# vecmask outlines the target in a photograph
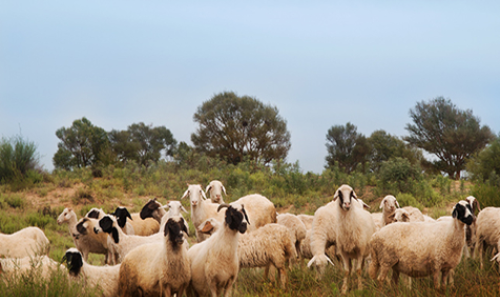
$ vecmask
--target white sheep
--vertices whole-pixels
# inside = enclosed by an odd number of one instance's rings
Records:
[[[45,280],[49,280],[53,273],[59,269],[65,270],[66,268],[48,257],[49,256],[44,255],[42,256],[32,256],[21,258],[10,258],[0,259],[0,274],[6,275],[12,277],[19,278],[20,274],[24,274],[30,271],[34,272],[34,275],[39,276]]]
[[[163,232],[165,227],[165,223],[166,223],[168,219],[173,217],[178,216],[182,217],[187,230],[189,230],[189,227],[187,222],[184,218],[182,214],[182,212],[187,213],[187,211],[182,205],[180,201],[176,201],[172,200],[174,201],[170,201],[164,206],[161,207],[169,210],[167,212],[161,219],[160,232]],[[186,231],[186,234],[188,234],[188,231]]]
[[[286,282],[286,262],[295,259],[297,255],[289,229],[283,225],[273,223],[264,226],[251,233],[241,235],[238,240],[238,255],[240,263],[240,268],[250,268],[265,267],[265,278],[269,278],[269,270],[271,266],[276,267],[279,273],[280,285],[284,289]],[[201,231],[212,235],[222,224],[211,217],[201,225]]]
[[[301,254],[300,247],[301,249],[301,242],[305,239],[307,231],[305,224],[296,216],[292,214],[286,213],[285,214],[281,214],[277,216],[277,223],[286,227],[287,227],[290,233],[292,241],[294,244],[297,255]]]
[[[471,225],[467,225],[465,226],[466,230],[466,256],[471,258],[474,257],[475,243],[476,245],[477,238],[476,234],[477,232],[477,228],[476,219],[474,219]],[[471,207],[472,212],[475,218],[477,213],[478,215],[481,210],[478,200],[474,197],[473,196],[469,196],[464,200],[468,201]]]
[[[248,228],[248,232],[251,232],[267,224],[273,223],[277,223],[277,213],[274,204],[270,200],[263,196],[259,194],[252,194],[240,198],[232,203],[244,205],[247,214],[249,219],[252,223]]]
[[[49,246],[49,241],[42,230],[37,227],[28,227],[11,234],[0,234],[0,257],[15,258],[21,258],[38,255],[47,254]]]
[[[148,296],[172,296],[175,294],[182,296],[191,278],[191,271],[190,264],[187,254],[187,242],[183,239],[187,233],[184,219],[179,216],[175,216],[168,219],[163,227],[164,231],[162,235],[164,239],[160,242],[142,245],[131,251],[124,259],[121,265],[119,277],[119,291],[122,296],[135,296],[139,295]]]
[[[382,200],[379,208],[382,209],[382,213],[372,213],[372,217],[377,228],[377,230],[393,222],[394,218],[395,211],[399,208],[399,205],[395,197],[391,195],[386,195]]]
[[[88,259],[88,254],[91,253],[103,254],[106,256],[105,263],[109,263],[110,260],[107,242],[107,235],[102,233],[97,235],[94,231],[94,228],[98,226],[99,220],[87,217],[84,217],[78,221],[75,227],[78,233],[73,234],[76,248],[81,252],[86,262]]]
[[[452,214],[453,220],[448,220],[437,222],[421,222],[397,223],[386,226],[372,236],[371,243],[371,261],[369,269],[370,277],[383,283],[391,267],[393,272],[393,281],[396,285],[399,280],[399,274],[402,273],[411,277],[423,277],[433,275],[435,288],[440,289],[439,273],[442,273],[442,281],[444,286],[450,274],[450,283],[453,284],[452,272],[455,267],[459,264],[465,242],[464,224],[472,224],[473,217],[466,201],[460,201],[453,209]]]
[[[83,258],[80,252],[76,248],[71,248],[66,251],[64,258],[68,265],[70,280],[75,281],[81,281],[85,287],[86,286],[93,288],[97,288],[102,291],[102,296],[109,297],[118,296],[118,281],[120,265],[108,266],[96,266],[88,264]]]
[[[222,197],[222,193],[227,196],[226,190],[222,183],[221,182],[217,180],[213,180],[207,186],[205,192],[210,195],[209,196],[211,200],[211,202],[220,204],[224,203],[224,201]]]
[[[408,206],[405,207],[397,209],[396,210],[394,214],[394,222],[416,222],[420,221],[421,222],[426,221],[425,217],[418,208]],[[432,219],[428,217],[427,221],[433,220]]]
[[[312,227],[313,222],[314,218],[314,216],[312,215],[300,214],[296,216],[303,222],[306,227],[307,230],[310,230]]]
[[[109,263],[113,265],[120,263],[127,254],[133,249],[144,244],[157,242],[162,239],[162,234],[159,233],[149,236],[128,235],[124,233],[122,229],[119,227],[115,217],[108,215],[99,220],[99,225],[94,228],[94,232],[98,234],[104,232],[108,234],[107,241]]]
[[[351,272],[352,266],[351,260],[356,260],[356,269],[358,281],[358,289],[362,289],[362,280],[361,278],[362,268],[365,258],[368,257],[370,251],[369,246],[370,237],[376,232],[376,227],[369,212],[358,206],[357,197],[353,189],[347,185],[342,185],[336,190],[333,201],[333,207],[335,226],[337,253],[338,252],[343,260],[344,276],[342,289],[342,293],[346,293],[348,288],[348,279]]]
[[[479,213],[476,219],[476,245],[475,249],[479,256],[480,268],[483,269],[483,255],[487,247],[493,247],[493,253],[500,252],[500,208],[496,207],[487,207],[483,209]]]
[[[219,210],[226,207],[224,222],[222,227],[206,240],[191,247],[188,252],[188,256],[191,264],[191,280],[187,290],[187,296],[204,296],[210,294],[213,296],[218,296],[224,291],[226,296],[230,296],[234,282],[236,281],[239,269],[238,244],[239,233],[244,233],[247,229],[247,223],[250,224],[243,206],[232,202],[230,205],[222,204],[219,206]]]

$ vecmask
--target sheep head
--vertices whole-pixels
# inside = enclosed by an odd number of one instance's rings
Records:
[[[67,262],[69,271],[70,274],[74,276],[78,275],[80,272],[80,270],[83,265],[83,259],[81,253],[75,248],[71,248],[69,249],[68,249],[63,257],[62,262]]]
[[[176,217],[169,218],[165,224],[164,235],[166,238],[168,235],[168,240],[176,245],[182,245],[184,242],[184,234],[187,234],[188,232],[183,218],[179,216],[174,216]]]
[[[115,243],[118,244],[119,242],[119,233],[118,233],[116,220],[114,220],[111,216],[107,215],[100,220],[99,221],[98,226],[99,224],[99,229],[98,227],[94,227],[94,232],[97,234],[102,231],[107,233],[111,235]]]
[[[202,189],[201,185],[189,185],[188,183],[188,188],[184,193],[181,199],[183,199],[189,196],[191,205],[194,207],[195,206],[202,202],[203,200],[207,199],[205,193]]]
[[[222,193],[227,196],[226,190],[221,182],[217,180],[212,180],[206,188],[205,192],[210,195],[210,199],[215,203],[221,203],[222,197]]]
[[[127,218],[131,218],[129,219],[132,220],[132,218],[128,210],[124,207],[117,207],[117,208],[114,213],[110,214],[113,215],[117,218],[117,222],[120,227],[120,228],[124,228],[126,224],[127,220]]]
[[[353,199],[357,200],[357,197],[353,189],[349,186],[344,184],[344,185],[340,186],[335,193],[333,200],[334,201],[339,200],[339,204],[342,208],[343,209],[347,211],[351,208],[352,200]]]
[[[469,202],[461,200],[454,207],[452,213],[452,217],[468,225],[471,225],[474,220],[474,216],[472,212],[472,208]]]
[[[399,208],[399,205],[395,197],[391,195],[388,195],[384,197],[385,198],[381,201],[380,208],[380,209],[384,209],[387,213],[392,213],[397,209],[395,208]]]
[[[230,229],[239,231],[241,233],[245,233],[247,229],[247,223],[250,224],[250,223],[243,204],[238,204],[220,204],[217,210],[218,211],[223,208],[227,208],[225,215],[225,222]]]
[[[146,204],[141,210],[140,215],[141,219],[151,218],[155,218],[156,219],[155,215],[158,210],[162,205],[154,198],[155,199],[150,199]]]
[[[71,217],[72,209],[70,208],[65,208],[58,218],[57,221],[57,222],[60,226],[62,223],[67,222],[69,221]]]
[[[410,222],[410,214],[404,209],[397,209],[394,214],[394,222]]]

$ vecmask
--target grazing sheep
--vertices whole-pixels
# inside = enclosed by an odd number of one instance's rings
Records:
[[[294,244],[297,255],[301,254],[300,253],[301,242],[305,239],[307,230],[303,222],[295,215],[286,213],[287,214],[281,214],[277,216],[277,223],[286,227],[287,227],[290,232],[291,238]]]
[[[188,254],[191,266],[191,279],[187,291],[187,296],[204,296],[210,294],[213,296],[218,296],[225,290],[225,296],[231,296],[232,287],[237,278],[239,269],[238,244],[239,233],[244,233],[247,229],[248,218],[243,205],[232,203],[230,205],[222,204],[218,207],[218,210],[226,207],[224,222],[221,228],[205,241],[194,245],[189,249]]]
[[[47,254],[49,247],[49,241],[42,230],[37,227],[28,227],[11,234],[0,234],[0,257],[15,258],[21,258],[38,255]]]
[[[411,277],[423,277],[433,275],[435,288],[440,289],[439,274],[441,271],[443,286],[450,274],[450,283],[453,284],[452,271],[460,261],[465,240],[464,224],[471,225],[473,218],[468,202],[460,201],[454,207],[452,213],[453,220],[447,220],[433,223],[423,222],[400,223],[388,225],[373,235],[371,242],[371,262],[369,270],[370,277],[375,279],[379,271],[378,280],[383,283],[391,267],[393,272],[393,281],[396,285],[399,280],[399,274],[403,273]]]
[[[63,261],[66,261],[68,265],[69,274],[71,281],[81,281],[84,285],[92,288],[97,287],[102,291],[102,296],[109,297],[118,296],[118,281],[120,265],[110,266],[96,266],[88,264],[82,257],[82,255],[76,248],[71,248],[66,251]]]
[[[357,197],[353,189],[347,185],[342,185],[336,190],[333,201],[333,209],[334,215],[337,252],[340,254],[343,261],[344,277],[342,289],[342,293],[346,293],[348,288],[348,279],[351,272],[352,266],[351,260],[356,260],[356,269],[358,281],[358,289],[362,289],[362,281],[361,276],[364,260],[368,256],[370,251],[369,246],[370,238],[376,230],[376,228],[370,213],[362,208],[356,206]]]
[[[227,196],[225,188],[221,182],[217,180],[214,180],[210,182],[205,191],[210,198],[212,203],[216,203],[221,204],[225,202],[222,198],[222,193]]]
[[[118,207],[112,215],[116,215],[118,223],[125,233],[129,235],[148,236],[158,233],[160,228],[160,224],[156,220],[152,218],[148,218],[142,219],[139,213],[130,214],[125,207]],[[122,228],[123,226],[126,222],[127,230]],[[129,233],[127,229],[132,229],[134,233]],[[127,220],[129,217],[130,221]]]
[[[265,267],[265,277],[268,278],[271,264],[278,269],[280,285],[284,289],[286,282],[286,262],[291,260],[297,257],[297,255],[289,229],[285,226],[273,223],[264,226],[251,233],[241,235],[238,240],[238,255],[240,264],[240,268],[250,268]],[[210,218],[201,225],[202,232],[212,234],[219,229],[221,223],[212,218]]]
[[[191,278],[191,271],[190,264],[187,254],[187,249],[184,245],[188,245],[183,236],[187,233],[184,219],[178,215],[174,217],[169,218],[163,227],[164,231],[162,235],[164,238],[161,242],[142,245],[131,251],[124,259],[121,265],[119,276],[119,291],[122,296],[172,296],[175,294],[182,296]]]
[[[476,221],[476,252],[479,254],[480,268],[483,269],[483,255],[488,246],[493,248],[493,253],[496,253],[500,251],[500,208],[494,207],[486,207],[481,210],[478,215]]]
[[[48,257],[49,256],[43,255],[45,256],[38,256],[32,257],[32,256],[21,258],[10,258],[0,259],[0,274],[4,274],[9,276],[19,278],[19,274],[23,274],[29,271],[35,271],[35,275],[40,275],[42,279],[49,280],[53,273],[59,269],[65,270],[65,267],[56,262]]]
[[[113,265],[120,263],[127,254],[133,249],[144,244],[157,242],[162,239],[162,234],[159,233],[149,236],[128,235],[124,233],[113,216],[106,215],[99,221],[98,226],[94,227],[94,231],[97,235],[102,231],[108,234],[107,241],[109,263]]]
[[[109,259],[109,255],[107,241],[107,234],[96,234],[93,229],[97,226],[99,221],[96,219],[85,217],[79,221],[76,225],[77,234],[75,234],[75,245],[82,254],[86,262],[88,259],[88,254],[91,253],[103,254],[106,256],[105,263],[108,263]]]
[[[305,241],[310,241],[310,249],[312,256],[311,260],[307,264],[308,267],[315,266],[320,276],[323,275],[325,269],[328,263],[333,264],[331,260],[326,254],[327,249],[335,245],[336,239],[336,224],[334,208],[335,202],[332,201],[325,205],[318,208],[315,213],[311,231],[310,232],[310,239]],[[308,254],[304,251],[305,258],[308,258]],[[307,251],[307,247],[303,250]]]

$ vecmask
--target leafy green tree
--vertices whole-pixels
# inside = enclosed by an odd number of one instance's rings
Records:
[[[389,159],[398,157],[407,159],[412,165],[419,164],[423,157],[421,150],[411,145],[407,144],[399,138],[390,134],[383,130],[375,130],[368,139],[370,147],[370,156],[371,168],[374,172],[378,172],[382,163],[389,160]]]
[[[466,169],[473,175],[473,178],[483,181],[487,180],[493,175],[500,176],[500,133],[493,141],[481,151],[470,159],[467,163]]]
[[[472,110],[460,110],[448,98],[447,100],[442,97],[438,97],[428,102],[419,102],[414,109],[410,109],[410,115],[414,124],[407,124],[406,128],[411,135],[404,137],[404,140],[436,156],[438,160],[432,162],[434,167],[439,170],[446,173],[452,178],[459,179],[461,170],[463,170],[466,162],[471,155],[485,147],[492,137],[492,133],[488,126],[481,126],[479,119],[472,114]]]
[[[53,158],[53,163],[56,168],[65,169],[76,167],[80,168],[98,164],[100,162],[99,155],[103,153],[109,146],[109,142],[107,134],[105,130],[92,124],[87,118],[83,117],[82,119],[75,120],[70,128],[62,127],[56,131],[56,136],[61,140],[58,144],[58,150]]]
[[[259,163],[267,164],[273,160],[285,159],[290,148],[290,134],[287,130],[285,121],[278,113],[278,108],[266,105],[256,99],[248,96],[238,97],[234,92],[224,92],[216,95],[202,104],[194,115],[194,119],[199,125],[197,132],[191,135],[191,139],[197,151],[210,157],[219,158],[233,164],[237,164],[246,159]]]
[[[350,173],[356,169],[359,164],[364,164],[368,159],[370,148],[368,141],[364,135],[357,132],[357,127],[349,122],[345,126],[341,125],[337,125],[330,128],[326,136],[327,140],[326,146],[328,154],[326,158],[327,163],[326,168],[331,168],[335,166],[335,162],[338,162],[339,167],[343,169],[348,173]]]
[[[156,163],[162,156],[162,152],[164,152],[165,157],[173,156],[175,148],[177,143],[172,134],[166,127],[162,126],[154,127],[151,125],[146,125],[142,122],[130,125],[126,131],[120,131],[114,130],[109,133],[112,148],[120,161],[125,163],[129,160],[134,160],[147,167],[152,163]]]

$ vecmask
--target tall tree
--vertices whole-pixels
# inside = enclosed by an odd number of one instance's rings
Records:
[[[216,95],[202,104],[194,115],[194,121],[200,123],[196,133],[191,134],[191,139],[197,151],[206,154],[211,157],[218,157],[232,164],[237,164],[246,158],[261,163],[266,164],[274,160],[285,159],[290,148],[290,134],[287,130],[285,120],[278,113],[278,108],[266,105],[256,99],[248,96],[238,97],[234,92],[224,92]]]
[[[99,163],[99,155],[103,153],[108,148],[109,142],[106,131],[99,127],[95,126],[87,119],[84,117],[81,119],[75,120],[70,128],[62,127],[56,131],[56,136],[61,140],[58,144],[58,150],[54,156],[53,161],[56,168],[68,169],[74,167],[82,168]]]
[[[432,162],[433,166],[437,169],[448,174],[452,178],[459,179],[461,170],[463,170],[467,159],[474,153],[485,147],[488,142],[492,139],[493,135],[488,126],[481,126],[479,119],[472,114],[472,110],[460,110],[449,100],[442,97],[438,97],[428,102],[419,102],[414,109],[410,109],[410,115],[414,124],[407,124],[406,128],[411,135],[404,137],[404,140],[436,156],[439,160]]]
[[[483,181],[489,179],[492,174],[495,174],[496,176],[500,176],[500,134],[487,146],[477,154],[470,158],[467,164],[467,169],[473,176],[475,178]]]
[[[146,125],[142,122],[130,125],[127,130],[123,131],[112,130],[109,134],[109,136],[113,150],[120,161],[125,163],[129,160],[134,160],[147,167],[152,163],[156,163],[162,156],[162,152],[164,152],[165,157],[173,156],[175,147],[177,143],[169,129],[163,126],[153,127],[152,124]]]
[[[357,132],[357,127],[349,122],[345,126],[341,125],[337,125],[330,128],[326,136],[327,140],[326,146],[328,154],[326,158],[327,163],[326,167],[329,168],[334,166],[337,161],[339,166],[349,173],[355,170],[358,164],[364,164],[364,162],[368,160],[370,149],[369,144],[366,138],[363,134]]]
[[[423,158],[421,150],[409,144],[407,144],[399,138],[390,134],[383,130],[375,130],[368,139],[370,146],[370,157],[371,168],[373,171],[378,172],[382,163],[392,158],[398,158],[396,157],[407,159],[412,165],[419,164]]]

